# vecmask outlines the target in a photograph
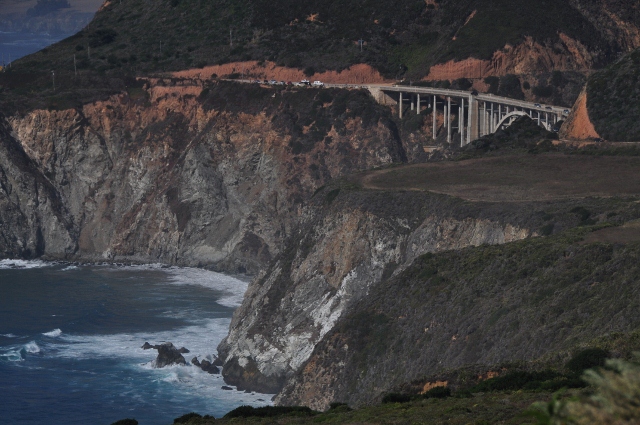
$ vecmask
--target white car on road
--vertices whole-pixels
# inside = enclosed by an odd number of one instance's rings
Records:
[[[323,87],[324,85],[324,83],[320,81],[317,80],[313,82],[312,85],[318,87]]]

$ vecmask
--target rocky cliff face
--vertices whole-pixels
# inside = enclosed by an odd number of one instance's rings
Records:
[[[327,181],[346,173],[404,160],[405,154],[392,122],[366,93],[312,90],[280,93],[254,87],[220,84],[203,89],[201,84],[185,84],[157,81],[147,87],[84,106],[81,110],[35,110],[23,116],[9,116],[2,122],[2,161],[0,165],[4,177],[3,212],[2,248],[7,254],[72,259],[151,262],[214,267],[231,272],[256,272],[277,254],[299,218],[302,202]],[[25,165],[17,167],[16,155]]]
[[[75,224],[58,191],[38,168],[36,163],[27,156],[5,126],[0,125],[0,187],[0,257],[32,257],[46,255],[67,255],[75,253],[77,233]]]
[[[314,348],[345,314],[384,279],[402,272],[418,256],[428,252],[436,252],[484,244],[499,244],[530,237],[537,223],[532,212],[515,206],[498,207],[485,205],[472,205],[444,196],[414,193],[354,192],[341,194],[340,189],[328,189],[316,196],[307,213],[304,223],[287,244],[287,248],[272,264],[269,269],[250,285],[242,305],[235,313],[229,335],[219,346],[220,355],[225,361],[223,372],[226,381],[239,387],[277,393],[308,360]],[[508,215],[518,209],[521,215]]]
[[[494,52],[492,58],[488,60],[470,58],[460,61],[450,61],[432,66],[425,80],[452,80],[462,78],[479,79],[491,76],[503,76],[509,74],[530,74],[537,75],[547,73],[555,70],[562,71],[576,71],[585,72],[593,66],[594,59],[588,49],[578,41],[560,32],[558,41],[554,44],[544,45],[534,41],[532,37],[527,37],[525,41],[514,46],[508,44],[502,49]]]

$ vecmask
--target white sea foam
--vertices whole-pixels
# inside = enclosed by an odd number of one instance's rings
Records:
[[[1,354],[0,355],[0,360],[16,362],[17,361],[23,361],[24,359],[24,348],[20,348],[22,349],[13,349]]]
[[[66,271],[75,270],[79,269],[79,267],[75,265],[70,265],[68,266],[63,268],[62,271]]]
[[[149,375],[149,381],[175,386],[179,394],[192,397],[217,399],[230,410],[241,404],[250,404],[255,406],[270,405],[271,395],[259,394],[248,394],[238,391],[225,391],[220,389],[225,384],[220,374],[210,374],[190,364],[192,358],[197,357],[201,360],[207,357],[211,360],[218,344],[227,333],[231,318],[207,319],[192,325],[172,330],[153,333],[141,333],[81,336],[64,334],[55,341],[55,347],[51,350],[56,356],[64,358],[83,359],[118,358],[120,363],[126,367]],[[158,352],[154,349],[144,350],[141,347],[145,341],[155,344],[170,341],[177,347],[186,347],[190,352],[184,355],[187,365],[182,366],[176,365],[154,369],[153,364]]]
[[[120,358],[133,360],[137,363],[147,363],[155,359],[157,353],[154,349],[144,350],[141,347],[145,341],[155,344],[166,342],[171,342],[177,347],[185,347],[191,351],[184,356],[189,360],[195,356],[202,357],[216,352],[217,345],[227,333],[231,318],[215,318],[201,321],[185,327],[153,333],[127,333],[103,335],[75,335],[63,334],[56,342],[57,356],[80,359],[107,358]]]
[[[115,271],[124,270],[141,271],[148,270],[161,271],[167,274],[169,283],[177,285],[195,285],[222,292],[223,296],[216,301],[221,305],[231,307],[238,307],[241,303],[249,283],[238,278],[208,270],[195,268],[170,266],[154,263],[155,264],[133,265],[106,265],[111,269]]]
[[[0,260],[0,269],[28,269],[48,267],[54,265],[54,263],[41,261],[42,260],[31,260],[9,259]]]
[[[11,333],[7,334],[0,334],[0,336],[8,338],[16,338],[17,336]]]
[[[43,333],[44,336],[53,337],[59,337],[62,333],[61,329],[58,328],[51,331]]]
[[[24,345],[24,348],[27,353],[39,353],[41,350],[37,343],[35,341],[31,341]]]
[[[222,305],[230,307],[238,307],[241,303],[245,292],[248,286],[248,283],[237,278],[208,270],[192,268],[184,268],[170,267],[167,271],[170,277],[170,283],[178,285],[196,285],[223,292],[224,294],[217,302]]]

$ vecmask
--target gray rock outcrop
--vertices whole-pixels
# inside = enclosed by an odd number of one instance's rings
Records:
[[[273,262],[268,270],[253,281],[246,293],[242,306],[235,312],[228,335],[218,347],[220,356],[224,361],[223,375],[226,382],[239,388],[269,393],[277,393],[289,378],[305,364],[317,344],[353,306],[381,281],[404,270],[418,255],[485,244],[498,244],[530,237],[538,224],[532,210],[527,206],[507,205],[498,209],[487,205],[470,205],[458,199],[423,193],[378,193],[354,192],[339,196],[329,207],[323,202],[326,191],[318,195],[316,203],[310,206],[308,220],[288,244],[286,250]]]
[[[172,365],[186,365],[186,362],[179,349],[177,349],[171,342],[167,342],[159,345],[153,346],[158,351],[158,355],[154,362],[154,367],[161,368]]]
[[[198,98],[202,85],[148,85],[148,103],[140,102],[124,94],[70,110],[37,110],[0,119],[0,254],[7,256],[38,257],[69,260],[159,262],[188,266],[208,266],[222,271],[257,273],[277,255],[286,239],[299,220],[302,202],[312,196],[316,189],[337,176],[403,160],[406,155],[396,133],[382,117],[381,107],[366,98],[377,117],[364,124],[359,118],[327,117],[324,139],[319,142],[299,130],[296,123],[311,114],[326,114],[325,110],[286,112],[292,107],[280,99],[248,101],[235,105],[233,100],[213,108]],[[289,95],[291,103],[312,92]],[[210,94],[215,99],[215,86]]]

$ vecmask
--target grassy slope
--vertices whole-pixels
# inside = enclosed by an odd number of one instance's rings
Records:
[[[640,96],[640,49],[638,49],[604,70],[594,74],[589,78],[587,86],[587,106],[590,118],[599,134],[606,139],[618,141],[640,141]]]

